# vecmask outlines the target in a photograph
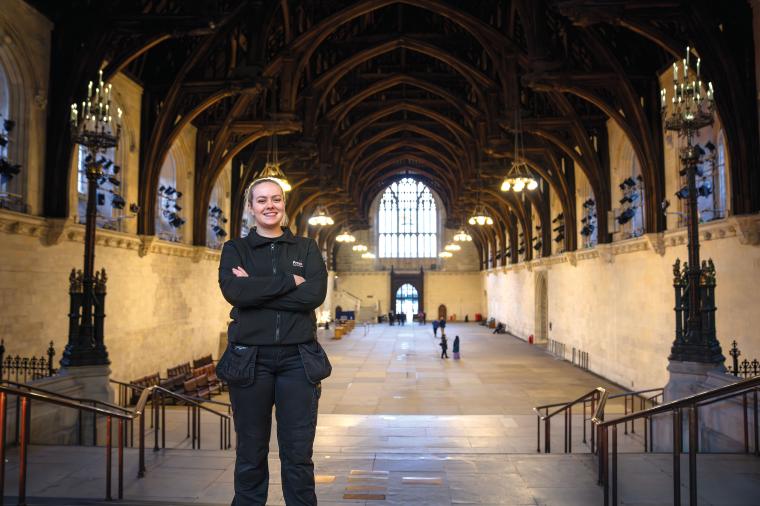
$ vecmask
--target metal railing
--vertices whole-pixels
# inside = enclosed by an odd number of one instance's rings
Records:
[[[538,406],[533,409],[537,416],[537,452],[541,453],[541,422],[544,422],[544,453],[551,453],[551,419],[561,413],[564,417],[564,453],[572,453],[572,421],[573,407],[582,403],[582,415],[583,433],[582,442],[588,445],[587,436],[590,431],[590,449],[592,453],[596,453],[595,439],[596,435],[593,429],[593,417],[599,404],[602,393],[606,396],[604,400],[623,398],[625,415],[629,414],[629,403],[631,413],[635,412],[635,401],[638,396],[640,409],[643,410],[647,402],[655,404],[662,395],[663,388],[652,389],[630,392],[624,392],[610,397],[604,388],[598,387],[571,401]],[[644,438],[646,442],[648,428],[645,423],[644,428],[645,433]],[[634,422],[630,422],[631,432],[635,433]],[[628,423],[625,423],[625,434],[628,434]],[[657,393],[647,398],[643,396],[652,393]]]
[[[8,394],[17,397],[17,443],[19,450],[19,481],[18,504],[25,504],[28,450],[31,426],[31,400],[75,409],[79,411],[78,428],[80,444],[82,439],[82,412],[93,413],[93,445],[97,444],[97,416],[106,416],[105,444],[107,457],[106,468],[106,500],[111,500],[112,436],[112,419],[118,418],[118,499],[123,498],[123,450],[126,445],[134,446],[134,420],[139,419],[138,479],[144,477],[146,472],[145,457],[145,429],[146,408],[151,407],[151,425],[154,429],[154,451],[165,448],[166,438],[165,398],[172,397],[186,403],[188,408],[188,437],[192,437],[192,447],[201,449],[201,413],[206,410],[220,418],[220,449],[229,449],[231,445],[231,415],[219,412],[202,405],[201,402],[214,402],[205,399],[197,399],[170,391],[158,386],[140,388],[140,395],[134,408],[130,409],[103,401],[88,399],[79,399],[28,385],[5,381],[0,386],[0,506],[3,502],[5,471],[5,459]],[[127,438],[128,428],[126,422],[131,430],[131,437]],[[229,408],[226,403],[215,402]]]
[[[109,382],[119,386],[118,400],[120,404],[131,398],[130,389],[140,393],[146,390],[150,390],[154,393],[150,407],[152,411],[150,419],[151,423],[150,427],[154,429],[154,450],[166,447],[166,400],[170,398],[185,404],[187,409],[187,438],[191,439],[192,449],[201,449],[201,438],[202,420],[201,413],[205,411],[219,417],[220,427],[220,449],[231,449],[231,404],[204,398],[177,393],[160,386],[144,387],[116,380],[110,379]],[[211,404],[224,407],[228,413],[221,413],[202,404]],[[160,430],[161,445],[158,443]]]
[[[123,498],[123,478],[125,421],[140,418],[141,426],[145,426],[142,414],[150,392],[146,391],[141,396],[133,412],[127,413],[111,409],[100,408],[61,397],[0,385],[0,505],[3,505],[6,460],[5,451],[6,415],[7,395],[15,395],[20,399],[19,436],[18,446],[19,458],[18,504],[26,504],[26,489],[28,450],[28,445],[30,437],[30,413],[31,401],[38,401],[106,416],[106,500],[112,500],[112,418],[118,419],[118,499]],[[144,470],[144,446],[140,447],[140,465]]]
[[[618,504],[618,426],[641,418],[651,424],[652,416],[670,413],[672,417],[673,491],[673,504],[681,504],[681,454],[683,450],[683,410],[687,411],[688,421],[689,503],[693,506],[697,505],[697,454],[699,450],[698,420],[700,407],[741,396],[744,415],[744,448],[746,453],[750,453],[749,436],[749,396],[752,396],[753,405],[754,441],[754,454],[760,456],[758,412],[758,390],[760,386],[760,377],[755,377],[657,406],[608,421],[604,421],[604,403],[600,403],[592,421],[596,425],[597,437],[599,444],[599,482],[604,488],[604,505]],[[611,433],[611,451],[610,448],[610,431]],[[650,438],[650,451],[652,447]]]

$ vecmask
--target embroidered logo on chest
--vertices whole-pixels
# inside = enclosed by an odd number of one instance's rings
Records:
[[[303,263],[299,261],[294,260],[292,263],[293,267],[303,268]]]

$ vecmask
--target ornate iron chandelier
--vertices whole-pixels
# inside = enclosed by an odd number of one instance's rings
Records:
[[[334,224],[334,220],[329,214],[326,207],[320,204],[317,207],[314,214],[310,217],[308,221],[309,225],[316,226],[329,226]]]
[[[352,243],[356,241],[355,235],[354,237],[347,228],[343,228],[341,232],[337,237],[336,235],[336,241],[343,243]]]
[[[479,203],[475,205],[475,209],[472,215],[468,220],[469,225],[479,225],[477,226],[491,225],[493,224],[493,220],[487,212],[485,208],[486,207]]]
[[[523,137],[521,123],[521,116],[519,107],[515,108],[515,123],[514,156],[509,170],[501,185],[501,191],[506,192],[511,190],[515,192],[520,192],[524,189],[532,191],[538,187],[538,182],[533,176],[528,166],[524,160],[524,154]]]
[[[261,178],[268,178],[273,179],[278,182],[282,188],[284,193],[290,191],[292,188],[281,168],[278,157],[278,147],[276,134],[269,137],[269,142],[267,154],[267,160],[264,167],[258,177]]]
[[[472,240],[472,236],[467,233],[462,229],[461,229],[453,236],[453,240],[456,242],[471,242]]]

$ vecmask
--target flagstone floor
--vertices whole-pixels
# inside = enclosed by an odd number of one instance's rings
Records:
[[[492,504],[591,505],[602,504],[602,492],[596,483],[596,462],[583,443],[582,416],[577,412],[572,420],[574,454],[536,454],[536,405],[573,399],[599,385],[619,391],[614,385],[547,354],[545,349],[473,324],[449,324],[447,336],[460,335],[462,360],[442,359],[430,326],[360,326],[341,340],[324,341],[334,367],[333,375],[324,382],[314,460],[320,505],[357,504],[427,505]],[[187,449],[185,408],[169,408],[167,415],[167,451],[149,452],[147,477],[136,479],[136,450],[126,450],[125,504],[231,504],[234,450],[218,451],[218,424],[210,414],[203,417],[203,451]],[[104,496],[104,449],[33,446],[30,453],[28,494],[32,504],[85,505]],[[741,455],[699,455],[700,504],[760,504],[760,458]],[[620,462],[622,504],[672,504],[672,458],[667,454],[623,453]],[[272,441],[270,457],[271,482],[268,505],[284,505],[280,487],[276,440]],[[6,470],[5,494],[16,491],[17,461],[11,449]],[[621,436],[622,452],[641,451],[640,426],[636,435]],[[562,419],[553,424],[552,445],[555,452],[563,450]],[[607,413],[620,413],[623,405],[612,403]]]

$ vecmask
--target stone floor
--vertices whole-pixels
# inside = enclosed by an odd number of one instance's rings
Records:
[[[596,462],[582,441],[582,416],[576,413],[573,420],[573,447],[577,454],[536,454],[535,405],[571,399],[599,385],[614,387],[593,375],[551,357],[540,347],[532,346],[506,335],[495,335],[475,324],[450,324],[448,336],[461,335],[463,360],[438,359],[440,351],[429,327],[360,327],[342,340],[324,342],[334,366],[333,376],[324,382],[314,460],[320,505],[357,504],[427,505],[500,504],[602,505],[602,491],[596,484]],[[136,449],[125,452],[125,504],[230,504],[235,451],[218,451],[219,425],[210,414],[203,419],[203,451],[187,449],[185,409],[173,407],[167,414],[167,451],[148,451],[148,472],[144,479],[136,479],[137,462]],[[105,495],[105,458],[103,448],[31,447],[28,489],[31,504],[94,504]],[[741,455],[699,455],[700,504],[760,505],[760,459]],[[672,504],[672,458],[665,454],[622,453],[620,461],[621,499],[624,504]],[[273,440],[270,458],[271,479],[269,505],[282,505],[276,444]],[[5,494],[16,493],[18,470],[16,454],[10,450],[6,470]],[[621,436],[622,452],[638,452],[641,447],[640,434]],[[552,444],[554,451],[562,451],[562,419],[553,425]],[[623,406],[613,403],[607,413],[621,412]],[[686,462],[682,462],[683,484],[687,485]]]

